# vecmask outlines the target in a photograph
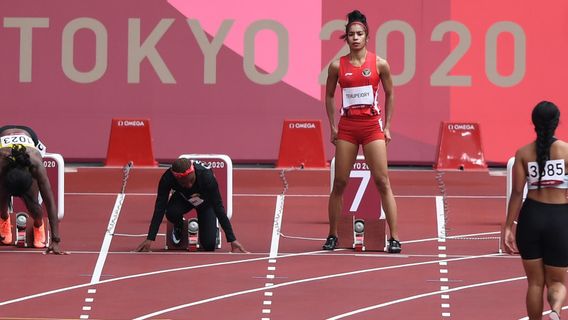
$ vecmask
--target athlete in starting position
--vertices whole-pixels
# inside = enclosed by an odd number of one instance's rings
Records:
[[[165,171],[159,182],[154,212],[146,239],[137,247],[136,251],[144,252],[150,251],[151,245],[155,239],[160,225],[165,214],[168,220],[174,225],[172,237],[175,244],[181,242],[182,233],[183,215],[193,209],[197,210],[199,229],[199,240],[201,248],[205,251],[215,251],[217,229],[216,218],[225,232],[227,242],[231,243],[231,251],[247,252],[245,248],[237,241],[224,208],[217,181],[211,170],[198,163],[185,158],[175,160],[170,168]]]
[[[2,184],[0,191],[0,235],[2,244],[12,244],[12,226],[8,212],[8,205],[11,196],[21,197],[34,221],[34,248],[44,248],[46,244],[45,229],[43,225],[43,209],[38,200],[39,193],[46,206],[51,232],[51,240],[46,253],[62,254],[66,252],[61,251],[59,247],[60,240],[58,216],[53,194],[46,170],[44,166],[42,157],[45,153],[45,147],[38,139],[36,133],[30,128],[25,126],[9,125],[0,128],[0,180]]]

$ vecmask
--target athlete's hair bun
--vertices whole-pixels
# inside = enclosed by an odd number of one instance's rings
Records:
[[[367,20],[365,15],[363,14],[358,10],[354,10],[347,15],[348,21],[348,25],[355,21],[360,22],[366,25],[367,25]]]

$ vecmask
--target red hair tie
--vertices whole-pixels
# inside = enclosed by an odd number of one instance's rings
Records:
[[[348,24],[347,23],[346,29],[348,30],[350,26],[354,24],[358,24],[362,26],[364,29],[366,35],[368,35],[368,31],[367,26],[363,23],[359,21],[354,21]],[[341,35],[341,39],[345,40],[348,36],[347,31],[345,34]]]
[[[368,31],[367,26],[363,23],[359,21],[354,21],[350,23],[349,23],[347,27],[347,29],[352,25],[357,24],[361,25],[364,29],[367,34]]]
[[[184,172],[180,173],[173,171],[173,169],[171,169],[172,174],[177,178],[180,178],[188,176],[190,173],[194,172],[194,169],[193,162],[188,169]]]

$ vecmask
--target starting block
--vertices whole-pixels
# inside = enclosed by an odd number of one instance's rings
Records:
[[[371,180],[371,173],[362,155],[358,155],[351,171],[348,184],[344,194],[344,205],[338,221],[338,228],[339,248],[349,248],[358,251],[384,251],[386,247],[386,224],[384,211],[382,209],[379,193],[374,183],[370,183],[375,187],[368,187]],[[333,186],[335,159],[332,159],[331,166],[331,185]]]
[[[33,246],[33,219],[31,219],[27,213],[23,212],[18,212],[16,215],[16,220],[15,227],[16,229],[15,246],[20,247],[24,247]]]
[[[47,153],[43,158],[43,163],[47,172],[57,209],[57,215],[59,221],[64,217],[64,158],[59,154]],[[10,199],[9,214],[15,213],[14,244],[19,247],[33,247],[33,220],[27,211],[25,204],[22,199],[13,197]],[[43,207],[44,213],[44,220],[43,225],[46,232],[46,246],[48,246],[50,241],[50,234],[48,225],[49,220],[45,211],[45,207]],[[43,201],[40,193],[38,196],[38,201],[41,205]]]
[[[173,224],[168,221],[167,226],[166,237],[166,241],[165,250],[187,250],[193,252],[197,251],[200,247],[199,238],[199,224],[196,214],[193,210],[188,213],[188,219],[184,218],[183,222],[182,231],[182,236],[181,241],[177,244],[174,243],[172,237],[173,228]],[[221,237],[219,225],[217,225],[216,240],[216,248],[219,249],[221,248]]]
[[[178,158],[188,158],[212,169],[216,178],[228,219],[231,219],[232,215],[233,173],[232,161],[227,155],[211,154],[183,154]],[[182,238],[179,244],[175,244],[172,238],[173,224],[167,220],[167,225],[165,250],[181,250],[196,251],[199,247],[199,235],[198,231],[199,227],[196,211],[192,210],[185,216],[182,231]],[[218,220],[217,223],[216,248],[220,249],[222,245],[222,239]]]
[[[199,226],[197,218],[193,218],[189,220],[188,221],[188,247],[189,251],[197,251],[197,250],[199,243],[199,236],[198,232],[199,230]],[[217,232],[218,234],[219,229],[217,227]],[[217,239],[219,239],[219,236],[217,235]]]

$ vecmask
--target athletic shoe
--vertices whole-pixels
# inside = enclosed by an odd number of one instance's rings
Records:
[[[4,220],[0,218],[0,235],[2,244],[8,245],[12,244],[12,227],[10,219],[10,216],[8,216],[8,219]]]
[[[174,226],[172,233],[172,239],[173,243],[177,245],[178,244],[181,242],[182,233],[182,229],[183,228]]]
[[[390,253],[400,253],[401,251],[401,245],[400,241],[393,238],[389,238],[391,239],[388,239],[387,252]]]
[[[45,248],[46,244],[46,242],[45,229],[43,223],[40,227],[33,227],[33,231],[34,239],[33,244],[35,248]]]
[[[549,315],[549,319],[552,320],[560,320],[560,316],[559,315],[556,311],[552,311]]]
[[[325,243],[322,248],[324,249],[322,250],[334,250],[336,247],[338,242],[338,238],[335,236],[331,235],[329,236],[328,236]]]

